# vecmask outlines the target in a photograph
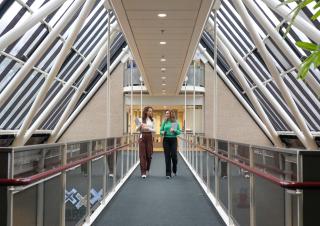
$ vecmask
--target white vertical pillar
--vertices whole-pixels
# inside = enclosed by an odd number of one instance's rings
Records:
[[[110,97],[111,91],[111,83],[110,68],[111,62],[110,64],[111,58],[110,52],[111,40],[111,18],[111,9],[107,9],[108,13],[108,30],[107,51],[107,101],[108,99],[107,106],[107,110],[108,108],[107,115],[107,123],[108,137],[110,136],[111,132],[110,130],[111,126],[111,95]]]
[[[301,114],[292,97],[289,91],[281,77],[276,67],[273,62],[271,57],[267,50],[258,33],[255,28],[255,23],[249,15],[242,1],[233,1],[234,5],[247,28],[252,38],[264,61],[280,91],[287,104],[305,137],[304,144],[307,149],[317,149],[317,146],[311,133],[309,129],[306,124],[305,120]]]
[[[187,118],[186,120],[187,114],[187,99],[186,90],[188,77],[186,76],[185,80],[184,95],[184,131],[185,137],[184,137],[186,140],[186,136],[187,122]]]
[[[217,62],[218,58],[218,43],[216,40],[218,39],[217,34],[217,16],[218,10],[216,9],[214,9],[214,22],[215,20],[214,27],[214,70],[213,89],[213,99],[214,103],[213,104],[213,138],[217,139],[218,137],[217,133],[218,127],[218,84]]]
[[[142,106],[143,101],[142,88],[142,83],[143,79],[142,81],[142,76],[140,76],[140,116],[142,119],[142,109],[143,111]]]
[[[132,136],[133,132],[133,59],[130,58],[130,84],[131,88],[130,97],[130,133]]]
[[[193,135],[195,135],[195,103],[196,105],[195,100],[195,75],[196,65],[195,67],[196,62],[194,59],[193,64],[193,70],[194,68],[193,73],[194,71],[193,76]]]

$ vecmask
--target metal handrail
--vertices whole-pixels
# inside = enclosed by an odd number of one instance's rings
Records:
[[[292,190],[301,189],[301,190],[306,189],[320,189],[320,181],[311,181],[299,182],[284,180],[282,180],[272,175],[261,172],[261,171],[232,159],[220,154],[216,151],[194,143],[182,137],[178,138],[181,139],[193,145],[210,153],[216,156],[220,159],[221,159],[239,167],[240,168],[267,180],[283,188]]]
[[[28,185],[40,180],[44,179],[61,172],[65,171],[74,167],[85,163],[98,158],[102,156],[107,155],[132,144],[136,143],[137,141],[135,142],[131,142],[127,144],[111,149],[105,151],[97,152],[95,155],[84,158],[67,164],[63,166],[48,170],[28,177],[18,178],[0,178],[0,186],[23,186]]]

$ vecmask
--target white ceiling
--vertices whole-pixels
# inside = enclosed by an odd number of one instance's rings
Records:
[[[213,0],[118,0],[111,0],[112,5],[118,18],[119,23],[126,37],[129,46],[150,94],[155,95],[162,95],[162,90],[166,89],[166,95],[171,95],[178,94],[199,41],[207,16],[211,9]],[[162,18],[158,18],[158,13],[166,13],[168,17]],[[168,77],[165,80],[166,86],[162,86],[163,81],[162,76]],[[167,45],[160,45],[160,41],[166,41]],[[163,56],[166,60],[166,62],[159,61]],[[160,71],[162,67],[166,68],[165,72]]]

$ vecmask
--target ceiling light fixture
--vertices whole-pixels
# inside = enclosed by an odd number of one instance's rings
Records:
[[[162,86],[166,86],[166,83],[162,83]]]
[[[167,60],[165,58],[160,58],[162,59],[159,61],[164,62]]]
[[[165,79],[166,79],[166,76],[163,76],[160,78]]]
[[[164,68],[161,68],[161,71],[166,71],[166,68],[162,67]]]
[[[166,41],[160,41],[161,46],[162,45],[166,45]]]
[[[167,17],[167,14],[163,13],[159,13],[158,16],[159,18],[163,18]]]

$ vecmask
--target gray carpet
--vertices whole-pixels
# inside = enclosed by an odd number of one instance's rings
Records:
[[[225,225],[219,216],[217,212],[204,193],[180,156],[178,160],[178,176],[171,179],[165,179],[165,166],[163,153],[154,153],[151,168],[151,175],[145,179],[140,178],[140,168],[138,167],[133,174],[123,186],[119,192],[100,215],[93,225],[98,226],[153,226],[167,225],[200,226],[212,225],[216,226]]]

